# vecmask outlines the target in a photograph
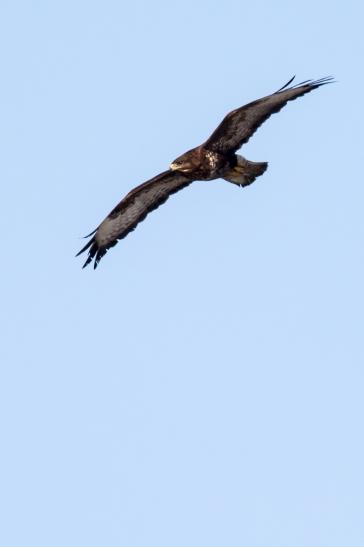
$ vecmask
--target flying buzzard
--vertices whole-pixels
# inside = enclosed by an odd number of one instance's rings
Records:
[[[94,269],[109,248],[113,247],[119,240],[124,238],[153,210],[160,206],[173,194],[186,187],[196,180],[211,180],[220,178],[243,187],[250,184],[267,169],[267,162],[252,162],[235,153],[272,114],[280,111],[288,102],[332,81],[333,77],[327,77],[317,80],[308,80],[288,88],[294,78],[273,94],[257,100],[235,110],[227,115],[205,143],[187,152],[172,162],[169,169],[131,190],[96,229],[86,237],[93,236],[76,256],[88,250],[88,257],[83,267],[87,266],[94,258]]]

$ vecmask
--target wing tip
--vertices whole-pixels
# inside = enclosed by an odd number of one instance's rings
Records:
[[[311,88],[315,88],[320,86],[329,84],[334,83],[336,83],[334,76],[330,75],[331,76],[326,76],[316,80],[311,80],[307,81],[307,83]]]
[[[83,270],[86,267],[94,260],[94,265],[92,266],[96,269],[101,259],[106,253],[107,249],[103,247],[99,247],[99,246],[94,235],[87,243],[75,256],[77,257],[81,255],[81,254],[89,249],[87,258],[85,262],[82,267]]]
[[[314,89],[326,84],[336,83],[335,76],[330,75],[317,79],[318,80],[309,79],[293,85],[288,89],[295,89],[299,87],[307,85],[310,89]],[[286,84],[276,91],[277,94],[285,90],[287,90],[288,86],[292,83],[296,76],[294,75]]]
[[[293,81],[296,77],[296,75],[294,75],[289,81],[276,91],[276,93],[280,93],[278,92],[282,91],[288,87]]]
[[[74,256],[77,257],[81,255],[84,252],[94,243],[95,239],[94,236],[90,241],[89,240],[83,248]],[[85,237],[87,237],[86,235]]]

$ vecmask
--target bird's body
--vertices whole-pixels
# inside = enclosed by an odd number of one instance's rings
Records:
[[[171,169],[181,172],[187,175],[191,174],[197,180],[212,180],[221,176],[234,162],[233,156],[226,156],[217,152],[211,151],[205,148],[201,145],[188,151],[173,162],[170,166]]]
[[[200,145],[184,154],[172,162],[171,169],[181,172],[187,176],[191,176],[195,180],[205,180],[207,181],[221,178],[239,185],[244,186],[254,181],[247,179],[255,178],[264,172],[267,166],[267,162],[251,162],[239,155],[235,154],[222,154],[218,152],[210,150],[203,145]]]
[[[221,178],[240,186],[247,186],[264,173],[268,166],[267,162],[252,162],[235,153],[244,143],[246,143],[259,126],[274,113],[279,111],[290,101],[332,81],[332,77],[314,81],[307,81],[292,87],[286,87],[292,82],[293,78],[285,86],[273,94],[248,104],[229,113],[220,124],[205,143],[188,151],[172,162],[169,169],[135,188],[118,204],[91,235],[93,236],[78,254],[88,250],[88,256],[84,268],[94,259],[95,269],[103,255],[113,246],[137,226],[148,214],[167,200],[169,196],[190,185],[193,181],[200,180],[208,181]]]

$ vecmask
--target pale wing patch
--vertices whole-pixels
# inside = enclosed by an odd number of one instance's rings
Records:
[[[118,217],[114,218],[106,218],[101,224],[99,228],[95,237],[97,243],[99,247],[106,245],[111,241],[117,238],[118,234],[121,233],[126,225],[126,220],[124,216],[119,215]]]
[[[174,181],[168,181],[168,183],[163,182],[158,185],[153,186],[149,189],[145,188],[130,201],[126,207],[122,207],[116,215],[110,215],[100,225],[95,238],[99,247],[105,246],[115,239],[122,237],[123,233],[127,231],[142,218],[156,205],[162,200],[164,201],[168,196],[181,186],[181,179]]]
[[[109,248],[113,247],[119,240],[127,236],[148,214],[166,201],[170,195],[175,193],[192,183],[193,179],[185,177],[183,174],[172,171],[166,171],[149,180],[135,188],[114,208],[108,216],[90,236],[94,235],[83,248],[78,252],[77,256],[88,250],[88,256],[83,266],[84,268],[94,260],[94,269],[98,264]]]

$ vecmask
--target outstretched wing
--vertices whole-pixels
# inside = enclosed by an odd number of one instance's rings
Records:
[[[272,114],[280,111],[288,102],[297,98],[321,86],[333,82],[333,77],[326,77],[318,80],[309,80],[288,88],[287,87],[293,80],[293,78],[279,90],[273,94],[250,103],[231,112],[227,115],[203,146],[209,149],[223,154],[232,153],[239,149],[243,144],[247,142],[261,124],[263,124]]]
[[[166,201],[170,196],[192,183],[193,179],[187,177],[176,171],[169,170],[160,174],[130,191],[126,196],[111,212],[99,226],[96,230],[89,235],[93,235],[92,239],[82,248],[76,256],[78,256],[88,249],[88,257],[83,267],[86,267],[94,258],[94,268],[96,268],[100,260],[106,253],[108,249],[112,247],[121,239],[125,238],[148,214]]]

